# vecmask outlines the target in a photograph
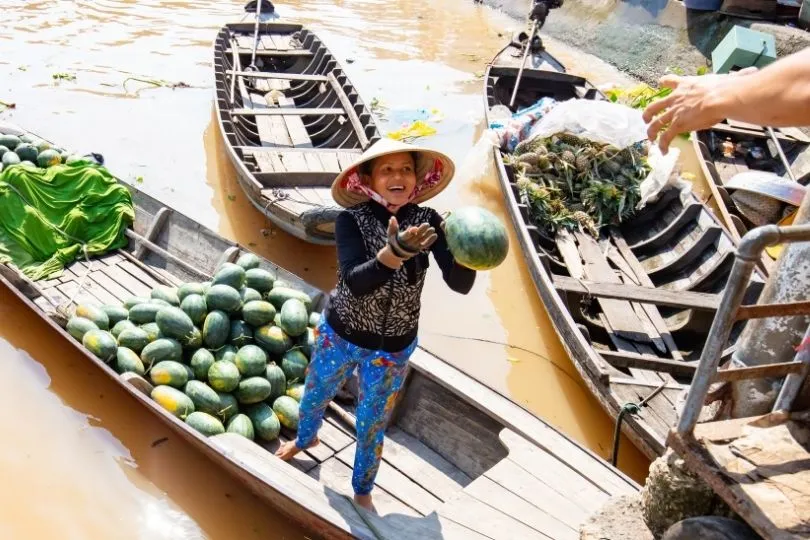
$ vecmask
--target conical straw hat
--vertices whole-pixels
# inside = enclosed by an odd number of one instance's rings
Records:
[[[417,183],[415,190],[416,195],[411,202],[418,203],[425,201],[435,196],[445,189],[454,175],[455,167],[451,159],[443,153],[426,148],[408,144],[385,137],[370,146],[355,162],[340,173],[333,182],[331,190],[333,198],[338,205],[347,208],[368,201],[368,195],[351,188],[352,177],[359,174],[359,165],[385,155],[403,152],[414,152],[418,155],[415,163]]]

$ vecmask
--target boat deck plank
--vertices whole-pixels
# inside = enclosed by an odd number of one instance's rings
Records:
[[[286,126],[293,143],[293,147],[304,148],[311,148],[313,145],[308,132],[301,117],[297,115],[282,115],[282,120]],[[292,109],[296,108],[295,102],[292,98],[281,95],[276,97],[279,107]]]
[[[118,265],[103,268],[103,272],[129,292],[134,296],[144,297],[149,298],[151,293],[151,288],[146,285],[125,271]]]
[[[490,413],[500,422],[511,429],[500,432],[500,440],[511,450],[523,438],[515,434],[510,430],[522,433],[533,443],[539,445],[550,458],[565,464],[566,468],[608,495],[632,494],[637,492],[638,486],[630,479],[600,460],[595,460],[593,454],[542,422],[530,413],[515,405],[492,390],[479,384],[475,384],[455,367],[445,363],[431,362],[429,353],[419,348],[410,359],[410,363],[418,367],[422,373],[447,389],[458,393],[469,403],[485,403]],[[579,485],[567,480],[566,485],[570,486]]]
[[[671,445],[693,471],[709,483],[714,490],[764,538],[782,539],[810,537],[810,522],[807,518],[810,513],[810,453],[806,447],[810,434],[807,412],[790,414],[777,413],[749,419],[749,424],[737,423],[735,433],[725,432],[731,437],[727,440],[715,442],[699,437],[697,430],[695,440],[683,439],[675,432],[670,438]],[[711,424],[703,424],[703,431],[708,432]]]
[[[578,530],[563,523],[554,514],[550,514],[534,505],[518,492],[513,491],[494,481],[488,476],[482,476],[473,481],[464,491],[481,502],[507,515],[513,516],[522,523],[552,539],[559,540],[577,540],[579,536]]]
[[[381,461],[375,483],[395,497],[423,515],[427,515],[438,508],[442,504],[441,500],[410,479],[384,459]],[[356,444],[353,444],[337,454],[337,458],[347,466],[353,467],[355,458]]]
[[[439,507],[437,511],[439,516],[449,519],[493,540],[512,540],[516,539],[527,540],[531,539],[546,540],[552,538],[523,523],[510,515],[503,512],[463,491],[456,494],[453,499]]]
[[[321,483],[349,497],[353,497],[352,481],[353,469],[338,459],[332,458],[318,465],[307,473],[307,474]],[[375,508],[381,516],[394,513],[417,517],[423,515],[418,512],[392,495],[383,488],[377,485],[373,491],[373,499]]]
[[[472,480],[459,469],[419,441],[396,427],[392,427],[387,431],[384,446],[383,459],[421,487],[425,489],[442,501],[446,501],[456,492],[469,484]]]

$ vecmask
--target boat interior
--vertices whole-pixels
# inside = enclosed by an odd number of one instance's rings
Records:
[[[317,36],[299,25],[283,24],[262,25],[256,54],[255,69],[249,69],[253,50],[253,24],[236,23],[222,27],[215,41],[215,68],[218,106],[228,142],[235,150],[249,172],[265,187],[288,185],[328,187],[341,168],[352,163],[363,149],[380,136],[373,118],[336,60]]]
[[[503,537],[505,530],[514,538],[577,538],[579,524],[613,494],[634,492],[635,485],[590,453],[491,390],[420,349],[412,358],[411,367],[385,436],[385,450],[375,486],[375,504],[381,517],[374,527],[396,532],[386,515],[411,517],[410,530],[386,538],[435,538],[438,530],[448,532],[450,537]],[[9,275],[9,267],[2,266],[2,277],[15,280],[26,296],[47,313],[53,314],[55,306],[84,303],[119,304],[131,296],[148,296],[153,287],[209,279],[223,262],[236,260],[241,249],[130,186],[137,211],[134,227],[128,232],[129,246],[93,260],[73,262],[59,278],[35,283],[20,283],[21,276]],[[284,428],[279,440],[255,444],[233,433],[204,438],[164,411],[148,397],[152,385],[145,379],[133,374],[118,375],[104,363],[94,359],[105,371],[140,391],[142,403],[155,409],[166,422],[176,423],[184,436],[219,452],[213,457],[236,456],[241,474],[249,470],[256,491],[273,498],[284,485],[294,486],[303,507],[332,518],[348,527],[364,527],[350,501],[356,439],[353,399],[330,403],[319,436],[320,444],[300,454],[287,464],[270,455],[280,443],[295,436]],[[324,294],[266,260],[261,265],[312,296],[315,311],[325,303]],[[515,432],[525,430],[542,442],[530,441]]]

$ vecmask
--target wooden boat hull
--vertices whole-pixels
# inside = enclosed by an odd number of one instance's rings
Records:
[[[87,262],[74,262],[61,278],[33,284],[11,267],[0,264],[0,280],[90,361],[117,383],[137,402],[158,417],[175,432],[269,503],[319,538],[577,538],[580,524],[612,496],[637,492],[639,486],[597,456],[490,389],[420,348],[412,357],[403,392],[387,432],[382,465],[375,490],[375,502],[384,515],[373,515],[355,507],[345,491],[349,488],[354,440],[352,430],[328,413],[321,431],[320,451],[308,451],[290,465],[272,456],[273,446],[228,433],[206,438],[167,412],[148,396],[149,382],[131,374],[120,375],[81,346],[63,329],[64,320],[53,308],[75,292],[75,302],[112,303],[132,295],[144,295],[156,283],[176,285],[181,281],[207,279],[223,261],[232,261],[249,250],[218,235],[129,185],[137,212],[132,232],[150,241],[151,246],[136,238],[128,247],[92,260],[88,271]],[[260,265],[312,296],[316,311],[324,305],[325,294],[266,259]],[[86,275],[86,288],[76,292],[75,285]]]
[[[254,23],[243,22],[225,25],[218,33],[214,45],[215,100],[219,127],[242,188],[254,206],[285,232],[315,244],[334,244],[334,222],[341,208],[332,201],[330,186],[337,173],[354,162],[365,148],[380,138],[375,120],[332,54],[316,35],[299,24],[261,23],[256,63],[259,69],[251,73],[247,64],[251,63]]]
[[[766,131],[762,127],[730,121],[723,121],[712,128],[692,133],[691,140],[711,192],[712,201],[719,209],[719,217],[728,229],[733,239],[737,241],[749,230],[758,224],[751,221],[761,219],[757,208],[737,205],[732,197],[733,190],[726,186],[734,175],[752,170],[761,170],[787,177],[786,170],[775,153],[775,148]],[[796,170],[793,171],[798,179],[810,172],[807,156],[799,159],[802,154],[806,154],[810,145],[810,139],[799,130],[786,128],[774,130],[788,160]],[[731,159],[723,156],[719,145],[726,140],[734,144],[740,143],[752,145],[762,150],[765,155],[763,159],[747,159],[736,153]],[[768,254],[763,253],[761,267],[767,273],[772,268],[774,261]],[[777,222],[783,217],[781,213],[777,216],[770,216],[773,222]],[[768,206],[780,206],[778,199],[774,199]]]
[[[520,246],[536,288],[561,341],[582,378],[609,415],[615,419],[627,403],[645,403],[638,414],[623,414],[622,430],[651,460],[663,453],[668,430],[677,418],[677,407],[690,378],[731,265],[735,243],[712,213],[689,192],[669,191],[638,214],[633,220],[596,240],[580,233],[550,237],[532,223],[516,184],[516,171],[505,163],[500,149],[493,149],[498,178]],[[594,99],[605,98],[583,78],[557,72],[529,69],[525,70],[519,93],[524,99],[515,109],[527,106],[542,97]],[[514,73],[514,66],[502,66],[498,54],[485,74],[485,97],[488,117],[491,108],[505,104],[502,97],[510,94],[514,78],[504,81],[502,75]],[[762,287],[762,275],[757,275],[747,298],[754,299]],[[591,268],[592,274],[573,278],[582,267]]]

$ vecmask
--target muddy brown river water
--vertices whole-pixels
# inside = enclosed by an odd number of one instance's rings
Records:
[[[0,115],[68,148],[103,153],[112,172],[216,231],[250,247],[324,289],[335,284],[335,249],[310,245],[274,230],[243,196],[224,151],[212,109],[211,43],[220,24],[243,17],[241,1],[101,0],[0,1],[0,101],[17,104]],[[4,426],[4,444],[0,445],[0,539],[57,538],[69,539],[300,538],[304,534],[172,434],[79,355],[4,288],[0,287],[0,408]],[[380,126],[387,131],[428,112],[438,133],[419,142],[451,153],[461,171],[452,186],[432,203],[441,212],[467,203],[484,206],[509,222],[492,169],[482,168],[473,147],[483,127],[482,73],[486,64],[520,23],[469,0],[300,0],[276,3],[281,19],[305,23],[318,32],[339,59],[366,102],[376,99],[388,107]],[[421,345],[507,396],[606,458],[610,453],[613,425],[585,387],[559,342],[517,249],[512,249],[503,266],[481,275],[467,297],[449,292],[433,268],[423,298]],[[549,49],[572,70],[598,83],[625,81],[619,73],[593,59],[549,40]],[[624,438],[619,466],[641,482],[649,462]],[[145,82],[159,80],[191,86],[174,89]]]

